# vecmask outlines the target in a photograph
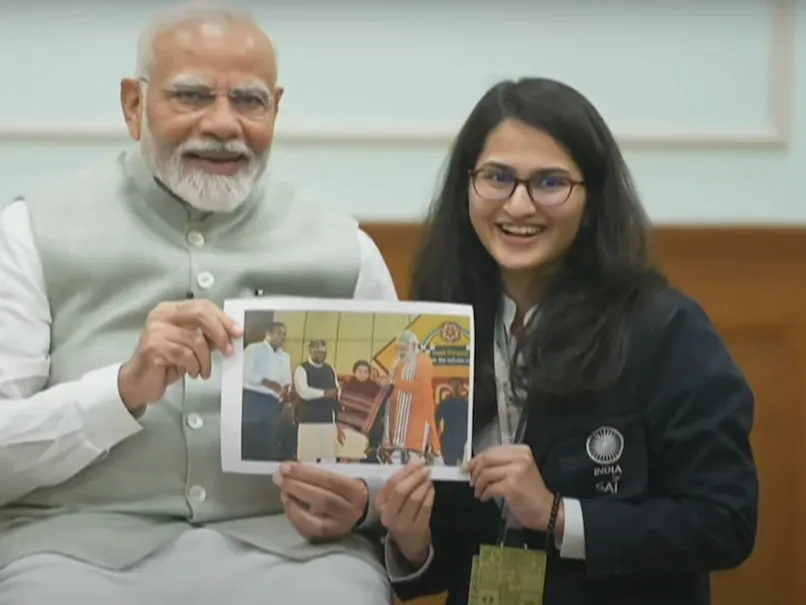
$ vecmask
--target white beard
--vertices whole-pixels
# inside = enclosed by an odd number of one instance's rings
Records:
[[[248,197],[265,170],[268,159],[268,151],[257,155],[242,141],[236,140],[224,142],[213,139],[191,139],[184,142],[176,149],[170,150],[162,148],[151,132],[144,111],[140,144],[141,151],[148,167],[162,184],[178,197],[192,206],[204,212],[231,212],[238,208]],[[223,151],[241,154],[249,159],[247,165],[232,176],[207,173],[201,170],[187,167],[184,161],[184,154],[196,151]]]
[[[411,347],[405,354],[399,355],[399,359],[402,364],[408,365],[416,361],[419,353],[418,349],[415,347]]]

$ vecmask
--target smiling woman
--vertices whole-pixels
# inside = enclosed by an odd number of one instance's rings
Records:
[[[558,82],[536,78],[498,84],[480,99],[455,141],[442,186],[431,208],[413,274],[411,294],[413,299],[473,304],[476,339],[472,457],[468,463],[469,485],[435,483],[414,467],[392,475],[377,500],[381,520],[388,529],[386,566],[397,596],[403,600],[446,593],[446,605],[492,602],[531,602],[549,605],[710,605],[710,573],[742,564],[755,544],[759,487],[749,440],[755,398],[706,314],[695,301],[670,286],[649,260],[648,223],[616,140],[596,109],[579,92]]]
[[[579,168],[569,154],[550,136],[516,119],[509,119],[504,121],[488,135],[487,143],[471,174],[469,217],[480,241],[498,261],[506,281],[513,289],[523,270],[531,271],[536,266],[550,267],[572,243],[578,232],[587,196]]]

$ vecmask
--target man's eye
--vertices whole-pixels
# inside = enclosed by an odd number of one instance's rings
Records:
[[[184,102],[199,103],[206,101],[210,96],[209,94],[196,91],[177,91],[173,94],[176,99]]]
[[[233,104],[244,107],[262,107],[266,104],[263,98],[257,95],[234,95],[231,100]]]

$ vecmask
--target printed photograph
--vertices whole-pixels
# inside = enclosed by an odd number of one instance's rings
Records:
[[[258,298],[225,302],[225,311],[245,328],[242,345],[224,367],[222,390],[222,459],[225,471],[272,473],[281,461],[292,460],[332,467],[352,476],[387,475],[414,458],[423,458],[433,469],[435,479],[464,479],[458,468],[466,458],[472,419],[472,308],[462,306],[425,303],[389,303],[279,298]]]

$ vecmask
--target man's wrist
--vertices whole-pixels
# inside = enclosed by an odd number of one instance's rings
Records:
[[[118,375],[118,393],[123,404],[136,419],[142,416],[145,410],[145,404],[138,402],[136,398],[132,393],[132,389],[131,385],[132,379],[132,370],[128,363],[121,365]]]

